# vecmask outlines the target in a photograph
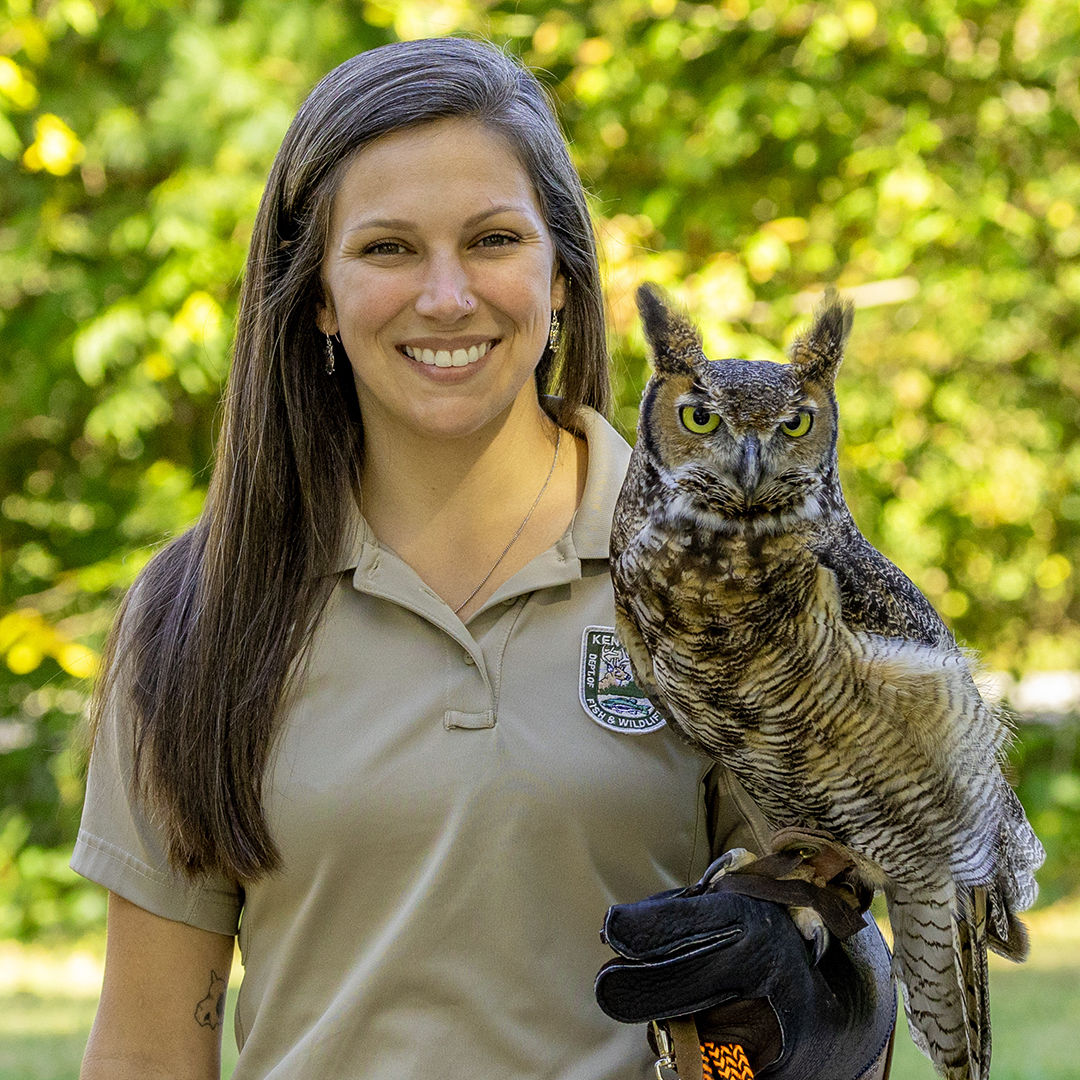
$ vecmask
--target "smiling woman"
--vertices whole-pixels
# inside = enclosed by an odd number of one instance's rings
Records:
[[[605,1017],[592,997],[595,972],[608,955],[597,933],[609,905],[696,880],[715,853],[736,842],[760,849],[768,842],[760,817],[725,769],[705,764],[678,740],[635,684],[615,632],[607,541],[630,450],[604,419],[609,381],[599,274],[585,196],[542,88],[520,64],[480,42],[446,39],[389,45],[349,60],[317,85],[290,127],[266,185],[249,253],[216,468],[202,519],[151,562],[129,595],[112,636],[97,694],[88,794],[73,866],[111,891],[104,989],[83,1065],[83,1080],[217,1076],[229,957],[238,934],[246,972],[236,1012],[237,1080],[424,1078],[630,1080],[650,1066],[642,1032]]]
[[[477,120],[454,118],[387,135],[357,154],[344,170],[332,204],[327,250],[322,272],[326,300],[317,317],[322,332],[339,341],[353,372],[364,427],[366,452],[361,483],[367,522],[463,618],[477,610],[500,583],[559,538],[569,524],[585,477],[583,441],[555,439],[557,428],[541,409],[534,374],[566,296],[566,280],[532,183],[507,141]],[[499,564],[479,588],[470,590],[496,560]],[[544,485],[544,500],[530,508],[532,494]],[[499,554],[511,536],[515,551]]]

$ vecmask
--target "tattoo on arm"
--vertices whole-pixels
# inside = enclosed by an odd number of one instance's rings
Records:
[[[212,969],[210,985],[207,994],[195,1007],[195,1019],[200,1026],[208,1027],[213,1030],[218,1028],[223,1021],[225,1009],[227,982]]]

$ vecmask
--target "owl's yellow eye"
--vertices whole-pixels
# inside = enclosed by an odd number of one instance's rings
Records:
[[[780,423],[780,429],[787,435],[794,438],[804,436],[811,430],[813,422],[813,414],[808,410],[800,410],[795,416]]]
[[[689,431],[696,434],[707,434],[717,430],[721,420],[719,415],[699,406],[686,405],[680,411],[680,416],[683,426]]]

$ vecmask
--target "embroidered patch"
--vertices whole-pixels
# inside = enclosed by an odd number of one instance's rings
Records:
[[[635,682],[629,657],[612,627],[589,626],[584,629],[581,653],[580,700],[587,714],[606,729],[625,734],[639,734],[655,731],[666,723]]]

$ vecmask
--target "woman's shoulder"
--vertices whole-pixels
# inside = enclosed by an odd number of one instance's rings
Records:
[[[573,526],[574,543],[579,555],[584,558],[607,558],[612,522],[616,505],[630,461],[631,449],[620,433],[598,412],[585,405],[574,412],[572,431],[584,439],[587,449],[587,473]]]

